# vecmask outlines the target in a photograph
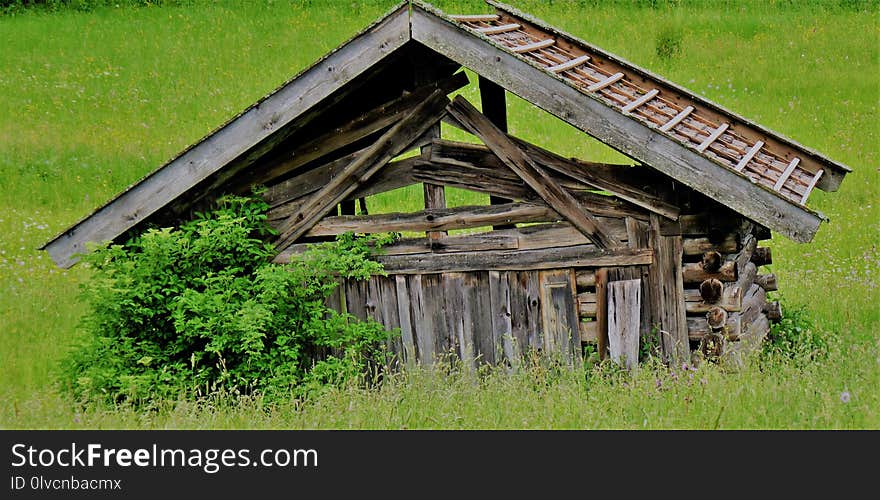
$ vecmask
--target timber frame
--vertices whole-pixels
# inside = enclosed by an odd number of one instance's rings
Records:
[[[850,169],[628,62],[505,5],[489,0],[495,14],[449,16],[420,1],[404,2],[304,71],[43,246],[61,268],[73,265],[88,243],[123,239],[151,225],[175,225],[226,193],[249,193],[258,184],[269,207],[269,224],[278,230],[276,262],[287,262],[313,243],[344,233],[401,233],[377,258],[390,276],[343,282],[330,304],[361,318],[370,317],[402,332],[391,347],[406,361],[426,362],[451,349],[465,361],[515,365],[525,350],[552,351],[578,362],[583,343],[596,343],[601,356],[608,355],[627,367],[637,363],[639,342],[651,342],[666,361],[680,363],[696,353],[711,360],[756,345],[782,311],[766,294],[777,288],[775,276],[756,272],[772,260],[769,248],[758,246],[774,230],[798,242],[810,242],[824,217],[805,205],[812,189],[835,190]],[[634,165],[609,165],[561,156],[508,132],[505,92],[519,96],[636,161]],[[371,196],[420,184],[425,209],[406,213],[369,213]],[[446,207],[446,188],[465,189],[486,197],[488,205]],[[482,112],[461,96],[448,95],[471,83],[461,66],[477,73]],[[441,123],[467,131],[474,143],[453,142],[441,137]]]

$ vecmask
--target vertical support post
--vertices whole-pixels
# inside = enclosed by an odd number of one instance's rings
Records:
[[[654,317],[659,319],[661,348],[664,359],[670,364],[677,365],[689,359],[690,352],[687,325],[682,268],[683,247],[681,235],[661,235],[659,216],[651,214],[649,232],[650,244],[654,251],[654,262],[649,268],[649,280],[654,288]]]
[[[505,90],[497,84],[481,76],[478,78],[481,101],[482,113],[496,126],[502,131],[507,133],[508,129]],[[508,203],[512,201],[506,198],[490,195],[490,204],[494,205]],[[511,229],[515,225],[497,225],[492,228],[496,230]]]
[[[444,186],[428,183],[423,183],[423,187],[424,205],[426,209],[439,209],[446,208],[446,203],[445,190]],[[413,57],[413,87],[416,88],[431,83],[437,79],[436,70],[432,70],[432,66],[428,65],[421,58]],[[441,126],[439,122],[426,131],[425,137],[440,139],[441,135]],[[447,235],[447,231],[433,231],[426,233],[429,243],[441,239]],[[426,145],[421,148],[421,155],[426,156],[431,145]]]
[[[608,270],[603,268],[595,270],[595,283],[596,291],[597,313],[596,319],[597,325],[597,341],[600,360],[604,360],[607,356],[608,347],[607,308],[607,298]]]

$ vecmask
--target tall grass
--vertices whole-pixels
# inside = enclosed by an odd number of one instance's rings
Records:
[[[628,380],[590,376],[582,372],[549,375],[540,367],[514,376],[412,373],[398,375],[378,390],[336,389],[311,402],[268,407],[258,401],[171,402],[156,412],[76,408],[57,394],[52,385],[54,366],[77,334],[76,323],[84,307],[76,300],[78,287],[89,283],[85,269],[58,270],[36,247],[278,85],[372,21],[395,2],[192,2],[169,6],[100,6],[77,9],[14,10],[0,19],[0,427],[161,428],[315,427],[406,428],[595,428],[877,428],[880,387],[880,293],[880,190],[880,120],[880,26],[876,2],[524,2],[511,2],[546,21],[664,76],[854,168],[837,193],[814,193],[809,204],[830,217],[811,244],[802,245],[774,236],[774,271],[787,302],[806,305],[817,327],[838,339],[829,358],[805,365],[776,360],[770,369],[752,366],[733,374],[709,368],[672,382],[665,373],[647,369]],[[622,156],[514,96],[510,100],[511,132],[567,155],[602,161],[626,161]],[[420,190],[406,189],[370,201],[372,210],[409,210],[420,205]],[[479,1],[436,2],[448,12],[482,12],[489,9]],[[480,202],[473,194],[450,192],[452,205]],[[656,47],[670,33],[678,38],[670,55]]]

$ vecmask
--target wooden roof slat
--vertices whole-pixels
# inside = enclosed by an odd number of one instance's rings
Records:
[[[774,190],[779,191],[785,183],[800,162],[799,158],[795,157],[788,165],[782,174],[777,180],[773,188]]]
[[[519,54],[525,53],[552,46],[555,42],[555,40],[551,38],[534,42],[528,44],[511,47],[512,51]]]
[[[595,83],[589,86],[587,90],[591,92],[596,92],[605,88],[622,79],[625,75],[621,72],[617,72],[603,80]]]
[[[560,73],[576,67],[589,61],[590,57],[586,55],[584,55],[572,59],[566,62],[561,63],[554,66],[549,67],[548,70],[554,73]]]
[[[659,90],[655,89],[652,89],[640,97],[628,104],[623,108],[623,112],[628,113],[636,109],[649,101],[653,99],[659,94]]]
[[[706,148],[714,142],[728,129],[729,125],[728,123],[723,123],[714,130],[697,148],[698,151],[702,152],[706,150]]]
[[[735,170],[739,171],[743,171],[743,170],[763,146],[764,145],[763,141],[757,141],[745,154],[741,159],[735,168]]]
[[[692,106],[688,106],[683,109],[676,115],[666,123],[659,127],[659,130],[666,132],[672,129],[696,109]]]
[[[819,170],[809,182],[805,189],[800,203],[805,204],[810,194],[820,179],[824,172],[823,170]]]
[[[509,24],[501,25],[484,27],[480,28],[476,28],[476,31],[488,36],[491,35],[495,35],[517,30],[517,29],[521,28],[521,24],[511,23]]]
[[[496,14],[477,14],[475,15],[450,15],[449,17],[454,20],[461,22],[490,22],[498,20],[500,16]]]

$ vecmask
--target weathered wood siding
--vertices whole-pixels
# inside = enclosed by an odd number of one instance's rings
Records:
[[[407,364],[419,363],[429,365],[446,355],[458,357],[468,366],[484,363],[517,367],[528,352],[555,353],[571,363],[579,363],[581,358],[575,278],[577,272],[572,268],[538,271],[491,271],[375,276],[365,281],[346,280],[340,288],[340,297],[332,299],[330,304],[361,319],[371,318],[391,329],[399,329],[400,335],[390,340],[388,346]]]

